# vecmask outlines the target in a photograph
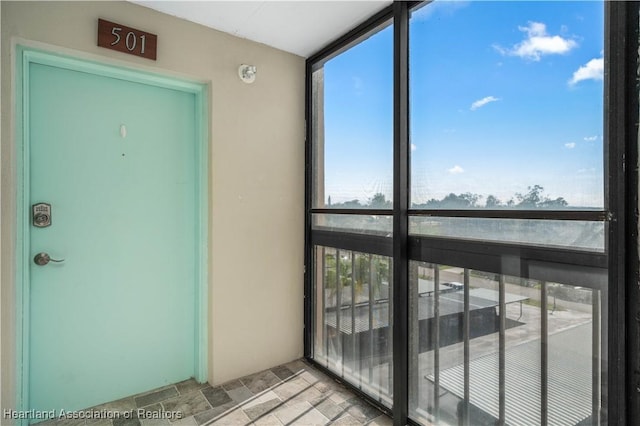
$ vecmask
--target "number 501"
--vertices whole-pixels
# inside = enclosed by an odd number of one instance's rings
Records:
[[[140,40],[140,53],[143,54],[145,53],[146,36],[144,35],[137,36],[133,31],[129,31],[124,38],[124,42],[126,49],[133,52],[136,48],[139,37]],[[115,37],[113,42],[111,42],[111,46],[115,46],[119,44],[123,39],[121,35],[122,31],[122,27],[113,27],[111,33]]]
[[[129,54],[143,57],[147,59],[156,60],[157,52],[157,35],[120,24],[101,19],[98,19],[98,23],[97,42],[98,46]]]

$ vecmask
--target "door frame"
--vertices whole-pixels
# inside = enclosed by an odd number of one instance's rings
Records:
[[[190,93],[195,95],[196,190],[195,249],[196,258],[194,322],[195,326],[195,366],[194,377],[199,382],[208,381],[208,252],[209,242],[208,233],[209,211],[209,144],[208,85],[201,83],[99,61],[83,59],[23,45],[15,45],[15,103],[16,195],[16,233],[15,237],[16,251],[16,367],[17,371],[16,382],[16,409],[29,410],[29,383],[30,275],[29,271],[31,259],[30,236],[30,205],[29,87],[29,64],[36,63],[76,71]]]

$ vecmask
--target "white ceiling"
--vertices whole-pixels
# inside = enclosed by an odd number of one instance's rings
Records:
[[[368,1],[240,1],[174,1],[152,0],[129,0],[135,3],[243,38],[255,41],[304,57],[308,57],[371,16],[390,4],[393,0]]]

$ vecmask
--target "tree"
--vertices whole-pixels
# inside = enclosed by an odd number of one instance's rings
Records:
[[[436,200],[432,199],[427,202],[427,207],[436,208],[458,209],[462,209],[473,208],[477,206],[477,202],[481,197],[477,194],[468,193],[458,194],[450,193],[441,200]]]
[[[384,209],[388,209],[392,208],[392,202],[387,200],[386,199],[385,195],[382,193],[377,193],[370,199],[369,203],[369,207],[373,208]]]
[[[351,208],[359,208],[363,207],[360,203],[358,199],[354,199],[354,200],[347,201],[343,203],[339,204],[335,204],[334,207]]]
[[[489,195],[486,200],[485,208],[490,209],[494,209],[498,208],[503,207],[503,205],[501,201],[496,197],[492,195]]]
[[[539,208],[550,209],[560,209],[565,207],[568,206],[568,202],[562,197],[559,197],[555,199],[546,199],[539,204]]]
[[[533,209],[537,208],[543,196],[542,195],[544,189],[541,185],[527,186],[528,192],[524,194],[518,193],[517,192],[515,196],[518,201],[517,207],[527,209]]]
[[[565,208],[570,204],[562,197],[553,199],[545,195],[543,186],[537,184],[532,186],[527,186],[527,193],[516,193],[514,197],[505,202],[502,201],[493,195],[488,195],[484,206],[478,204],[483,197],[481,195],[468,192],[458,194],[450,193],[441,199],[437,199],[433,198],[422,204],[413,203],[411,208],[420,209],[471,209],[478,208],[497,209],[501,208],[520,209],[561,209]]]
[[[325,253],[325,269],[324,286],[329,289],[335,289],[336,285],[336,273],[335,269],[336,263],[335,254]]]
[[[562,196],[555,199],[552,199],[544,195],[544,188],[539,185],[535,185],[527,187],[528,191],[526,194],[516,193],[516,198],[518,202],[516,205],[517,208],[528,209],[556,209],[565,207],[569,204]]]

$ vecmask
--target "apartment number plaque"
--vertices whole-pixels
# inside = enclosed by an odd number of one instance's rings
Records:
[[[142,57],[156,61],[157,45],[157,35],[112,22],[102,19],[98,19],[98,46]]]

